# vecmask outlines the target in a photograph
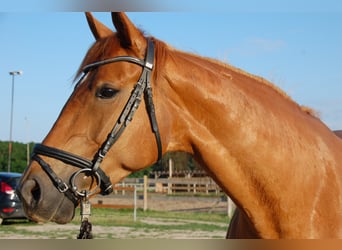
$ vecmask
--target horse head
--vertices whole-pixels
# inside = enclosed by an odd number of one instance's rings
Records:
[[[94,44],[89,50],[83,61],[78,74],[80,78],[74,90],[53,127],[41,144],[35,146],[31,162],[24,173],[19,189],[27,214],[32,220],[41,221],[54,221],[58,223],[66,223],[74,217],[74,210],[83,196],[100,192],[106,195],[112,191],[112,183],[116,183],[131,173],[147,167],[161,157],[161,144],[152,95],[154,56],[154,45],[152,39],[148,39],[137,29],[124,13],[112,13],[112,20],[117,32],[112,31],[93,17],[90,13],[86,13],[89,26],[96,40]],[[138,108],[140,104],[148,109]],[[129,129],[124,129],[129,125]]]

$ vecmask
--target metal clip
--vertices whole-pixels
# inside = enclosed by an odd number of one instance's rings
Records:
[[[81,220],[80,232],[78,236],[77,235],[77,239],[91,239],[93,238],[92,231],[92,225],[89,221],[89,218],[91,214],[91,205],[89,201],[89,192],[85,190],[83,192],[82,190],[83,197],[82,197],[80,206],[81,206],[80,210]]]
[[[88,196],[88,192],[86,191],[84,191],[84,196],[81,200],[81,205],[80,209],[81,221],[84,221],[86,218],[88,221],[91,214],[91,203],[89,201]]]

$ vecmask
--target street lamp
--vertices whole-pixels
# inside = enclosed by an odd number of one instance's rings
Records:
[[[14,94],[14,80],[16,75],[21,75],[24,73],[21,71],[12,71],[8,73],[12,76],[12,83],[11,100],[11,105],[10,122],[10,132],[9,139],[8,156],[8,172],[12,171],[11,170],[11,164],[12,146],[12,136],[13,118],[13,112]]]

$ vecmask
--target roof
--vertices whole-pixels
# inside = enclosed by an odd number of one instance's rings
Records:
[[[22,174],[21,173],[11,172],[0,172],[0,176],[9,178],[14,177],[21,177]]]

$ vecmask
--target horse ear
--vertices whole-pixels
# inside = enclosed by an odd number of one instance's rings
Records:
[[[93,17],[93,16],[90,12],[86,12],[85,14],[88,22],[88,24],[96,40],[100,39],[101,38],[109,36],[114,33],[113,32],[113,31],[103,24]]]
[[[134,50],[135,51],[140,54],[143,54],[145,50],[147,45],[146,40],[143,35],[141,31],[132,23],[125,13],[119,12],[113,12],[112,15],[112,20],[115,27],[117,31],[118,38],[120,39],[121,46],[125,48],[129,48]]]

